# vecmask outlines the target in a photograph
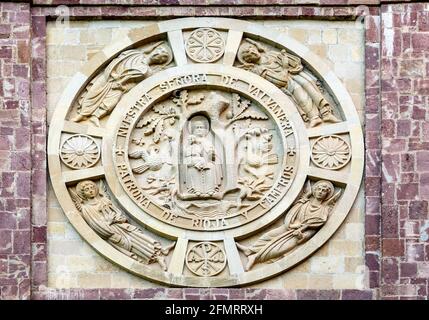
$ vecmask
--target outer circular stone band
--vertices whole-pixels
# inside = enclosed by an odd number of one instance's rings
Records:
[[[361,184],[364,151],[362,132],[355,106],[343,85],[325,63],[307,48],[286,35],[240,20],[188,18],[162,22],[132,31],[120,41],[105,48],[92,58],[74,77],[63,94],[53,115],[48,138],[49,172],[54,191],[63,210],[74,228],[98,253],[131,273],[155,282],[173,286],[202,287],[244,286],[264,280],[286,271],[310,256],[330,238],[344,221],[352,206]],[[205,34],[193,33],[199,29],[214,36],[212,44]],[[191,53],[186,42],[197,34],[201,36],[193,39]],[[199,49],[207,51],[198,56]]]

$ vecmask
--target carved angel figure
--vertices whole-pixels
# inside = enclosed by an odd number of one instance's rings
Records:
[[[75,190],[69,188],[70,193],[77,208],[81,213],[82,217],[95,232],[115,248],[126,255],[144,264],[149,264],[156,262],[160,265],[163,270],[168,270],[164,258],[174,246],[174,244],[163,248],[159,242],[144,234],[140,229],[135,226],[131,225],[121,211],[113,204],[104,188],[104,185],[101,180],[99,186],[94,182],[90,180],[85,180],[78,183]]]
[[[313,79],[303,71],[303,67],[300,58],[288,53],[284,49],[280,52],[272,51],[268,51],[259,43],[250,39],[246,38],[239,48],[238,59],[241,64],[239,67],[257,74],[271,82],[284,91],[294,99],[304,120],[309,122],[310,127],[314,127],[324,122],[340,122],[333,114],[332,106],[329,103],[323,96]]]
[[[116,106],[123,94],[127,92],[139,82],[145,78],[169,65],[173,57],[170,48],[162,41],[154,44],[142,51],[134,49],[122,52],[117,58],[113,59],[103,72],[102,72],[89,83],[86,89],[77,102],[77,111],[78,115],[71,120],[77,122],[88,119],[97,126],[100,126],[99,120],[110,113]]]
[[[308,182],[305,192],[289,211],[286,215],[284,224],[264,234],[254,243],[249,247],[237,243],[237,247],[249,258],[246,267],[246,271],[250,270],[255,263],[275,261],[297,246],[305,242],[313,236],[326,222],[333,207],[341,194],[341,190],[335,193],[335,188],[331,182],[324,180],[319,180],[311,187]]]

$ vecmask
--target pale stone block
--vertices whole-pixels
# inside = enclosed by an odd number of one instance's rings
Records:
[[[358,256],[362,256],[363,250],[363,243],[358,241],[338,240],[334,239],[330,241],[329,252],[332,256],[342,255],[345,256],[353,257]]]
[[[345,272],[358,273],[360,273],[364,271],[365,265],[364,258],[362,257],[345,257]]]
[[[49,44],[54,44],[56,45],[64,43],[64,34],[65,30],[63,29],[52,28],[47,28],[46,35],[46,42],[49,46]]]
[[[91,272],[96,271],[96,263],[95,265],[96,260],[92,257],[82,256],[67,256],[65,260],[65,262],[68,267],[69,271],[74,272]]]
[[[85,48],[81,46],[71,45],[67,45],[65,46],[61,46],[57,47],[58,49],[58,54],[62,59],[70,61],[75,60],[85,60],[86,58],[86,52]]]
[[[112,41],[112,29],[98,29],[96,32],[92,31],[94,32],[94,36],[95,44],[100,45],[105,45]]]
[[[286,273],[286,274],[282,276],[283,284],[284,284],[284,288],[289,289],[305,289],[311,286],[312,288],[312,284],[309,285],[309,277],[307,274],[291,273]]]
[[[58,288],[76,288],[78,285],[75,275],[70,273],[54,273],[50,272],[49,274],[48,272],[48,285],[49,287]]]
[[[293,38],[299,41],[306,43],[307,41],[308,35],[307,31],[298,29],[290,29],[289,31],[289,35]]]
[[[339,62],[335,64],[334,73],[342,80],[351,79],[356,78],[357,75],[361,75],[363,74],[364,66],[360,63],[340,62]]]
[[[310,267],[311,259],[307,260],[306,260],[300,264],[299,264],[289,271],[291,273],[307,273],[310,271]],[[319,252],[316,252],[316,256],[318,253]]]
[[[78,255],[82,253],[83,243],[82,241],[78,240],[66,240],[62,241],[56,240],[58,241],[49,241],[48,244],[48,249],[50,254],[67,255]]]
[[[72,240],[83,240],[80,235],[76,232],[75,228],[69,223],[65,223],[64,228],[65,226],[65,239]]]
[[[362,45],[354,45],[350,47],[351,49],[351,55],[352,61],[356,62],[360,62],[363,63],[364,61],[364,46]],[[363,83],[362,80],[361,82]]]
[[[323,44],[314,44],[309,46],[312,52],[313,52],[322,58],[326,59],[327,57],[327,46]]]
[[[115,273],[117,274],[112,274],[111,279],[111,287],[114,288],[130,288],[131,286],[131,280],[129,275],[125,273]]]
[[[363,240],[364,234],[364,224],[362,223],[348,223],[346,226],[346,231],[347,239],[357,241],[359,241]]]
[[[92,256],[91,259],[93,259],[96,265],[96,271],[99,272],[120,272],[123,270],[122,269],[111,262],[100,256]]]
[[[308,32],[308,44],[319,44],[322,42],[321,31],[321,30],[310,29]]]
[[[284,288],[284,282],[282,278],[283,277],[275,277],[270,279],[269,279],[259,283],[249,286],[251,288],[265,288],[280,289]]]
[[[67,220],[67,219],[62,209],[55,207],[49,207],[48,210],[48,221],[53,222],[66,222]],[[50,233],[50,231],[48,228],[48,233]]]
[[[321,275],[309,274],[308,277],[308,284],[307,288],[310,289],[332,289],[333,287],[333,282],[334,276],[332,275]],[[337,276],[336,274],[335,277]]]
[[[108,288],[112,287],[111,276],[110,274],[88,273],[80,273],[77,277],[77,283],[80,288]]]
[[[345,61],[350,61],[350,53],[349,46],[340,44],[336,45],[329,45],[328,54],[329,59],[335,63]]]
[[[63,239],[65,235],[65,222],[48,222],[48,232],[53,236],[51,237]]]
[[[67,28],[64,34],[64,44],[73,45],[78,45],[79,43],[80,35],[80,31],[79,29]]]
[[[333,279],[333,289],[359,289],[361,288],[363,283],[364,283],[364,275],[362,274],[344,273],[346,274],[340,274],[336,275]]]
[[[314,273],[326,274],[335,273],[340,273],[344,272],[344,260],[342,257],[338,256],[332,257],[334,256],[329,256],[331,257],[314,257],[311,262],[311,272]]]
[[[339,29],[338,32],[338,41],[339,43],[350,44],[363,43],[363,34],[362,30],[356,29],[357,30],[345,29]]]
[[[327,29],[322,31],[322,43],[326,45],[333,44],[337,44],[338,40],[337,35],[337,29]]]

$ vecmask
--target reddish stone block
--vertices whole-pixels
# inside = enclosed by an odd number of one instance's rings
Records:
[[[270,300],[296,300],[296,294],[294,290],[282,289],[267,289],[267,299]],[[244,299],[244,295],[243,298],[238,297],[237,299]],[[231,298],[231,291],[230,293],[230,300]]]
[[[48,262],[45,261],[41,262],[36,262],[32,263],[32,271],[31,269],[32,275],[32,281],[34,286],[39,286],[47,283],[48,279],[48,272],[47,263]]]
[[[31,185],[31,181],[30,172],[18,172],[16,180],[16,195],[19,197],[25,198],[29,198],[31,195],[31,189],[30,191]]]
[[[32,231],[32,242],[37,243],[46,243],[47,239],[47,227],[45,226],[33,226]]]
[[[381,273],[382,283],[385,284],[398,284],[399,280],[399,272],[398,263],[394,259],[388,258],[382,261],[381,269]]]
[[[380,250],[380,237],[379,235],[375,236],[371,236],[367,235],[365,237],[365,251],[368,252],[376,252]]]
[[[416,52],[426,52],[426,51],[429,46],[429,34],[423,33],[414,33],[412,36],[411,40],[412,42],[412,47],[415,53]]]
[[[246,297],[246,299],[261,300],[265,299],[267,294],[266,289],[246,289],[245,293]]]
[[[384,238],[385,237],[397,237],[399,228],[398,223],[399,219],[398,214],[398,207],[396,206],[383,206],[382,215],[382,219],[381,232]]]
[[[13,252],[12,231],[10,230],[1,230],[0,235],[0,254],[12,253]]]
[[[11,160],[12,158],[12,170],[30,170],[31,166],[31,156],[28,152],[24,151],[26,152],[16,152],[12,153]]]
[[[183,290],[181,289],[175,289],[169,288],[165,290],[167,291],[166,299],[183,299]]]
[[[382,242],[382,252],[384,257],[399,257],[404,255],[404,241],[400,239],[383,239]]]
[[[368,235],[378,235],[380,232],[380,216],[376,215],[366,215],[365,218],[365,234]]]
[[[415,263],[401,263],[400,266],[400,276],[403,277],[415,277],[417,274],[417,264]]]
[[[31,234],[29,230],[15,230],[17,231],[13,231],[13,252],[16,254],[30,254],[31,252]]]
[[[297,292],[297,300],[317,300],[318,297],[317,290],[298,289]]]
[[[413,184],[399,185],[397,188],[397,199],[400,200],[415,200],[418,195],[418,189],[419,185],[416,183],[411,183]]]
[[[406,154],[401,154],[401,171],[404,172],[411,172],[415,170],[415,158],[414,154],[410,153],[404,153]]]
[[[428,219],[429,214],[428,205],[428,201],[422,200],[420,201],[411,201],[410,203],[409,214],[409,218],[412,219],[419,219],[423,220],[424,219]]]
[[[100,289],[100,300],[120,300],[129,299],[132,297],[131,294],[131,290],[129,289]]]
[[[165,296],[166,289],[162,288],[151,288],[147,289],[137,289],[135,290],[133,295],[133,299],[149,299],[164,298]]]
[[[381,203],[380,202],[380,197],[376,197],[366,196],[366,214],[379,214],[380,212]]]
[[[344,300],[372,300],[373,296],[373,295],[372,291],[368,290],[349,290],[345,289],[347,290],[342,290],[342,294],[341,299]]]
[[[383,181],[392,182],[396,182],[398,179],[399,174],[398,173],[399,169],[398,165],[400,161],[399,159],[399,155],[395,154],[385,154],[384,156],[383,154],[382,173],[382,177]]]
[[[16,217],[10,212],[0,212],[0,229],[2,233],[4,231],[1,229],[4,229],[12,230],[16,229],[17,225]]]
[[[397,136],[401,136],[406,137],[410,135],[411,131],[411,122],[408,120],[398,120],[396,124],[397,126]]]

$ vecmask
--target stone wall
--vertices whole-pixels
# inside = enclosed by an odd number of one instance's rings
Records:
[[[233,298],[264,299],[268,298],[307,299],[329,298],[334,299],[428,299],[428,228],[429,169],[428,164],[428,129],[429,69],[427,49],[429,45],[429,6],[424,3],[401,3],[397,1],[359,0],[340,1],[320,0],[286,0],[274,7],[274,1],[260,1],[256,5],[245,0],[221,1],[215,6],[193,6],[195,1],[178,1],[168,6],[153,6],[164,1],[134,7],[116,6],[98,6],[112,2],[100,0],[35,0],[30,3],[0,3],[0,49],[1,71],[0,98],[0,151],[1,161],[0,200],[0,295],[2,299],[34,299],[125,298],[130,299],[153,298]],[[146,20],[157,17],[170,18],[177,16],[224,16],[249,19],[258,18],[292,19],[297,17],[315,20],[356,20],[362,11],[367,15],[367,28],[365,34],[365,126],[366,140],[365,207],[365,262],[369,272],[369,290],[267,289],[132,289],[128,288],[108,289],[54,289],[48,281],[47,264],[55,264],[46,251],[47,229],[46,186],[45,115],[48,104],[46,100],[46,63],[45,40],[47,18],[57,18],[56,6],[60,4],[68,4],[71,16],[77,19],[90,21],[98,17],[122,19],[131,17]],[[53,219],[61,219],[60,212],[52,214],[49,210],[50,232]],[[74,234],[64,226],[64,236]],[[319,252],[310,259],[323,258]],[[228,7],[221,4],[241,4]],[[51,205],[56,200],[49,198]]]

